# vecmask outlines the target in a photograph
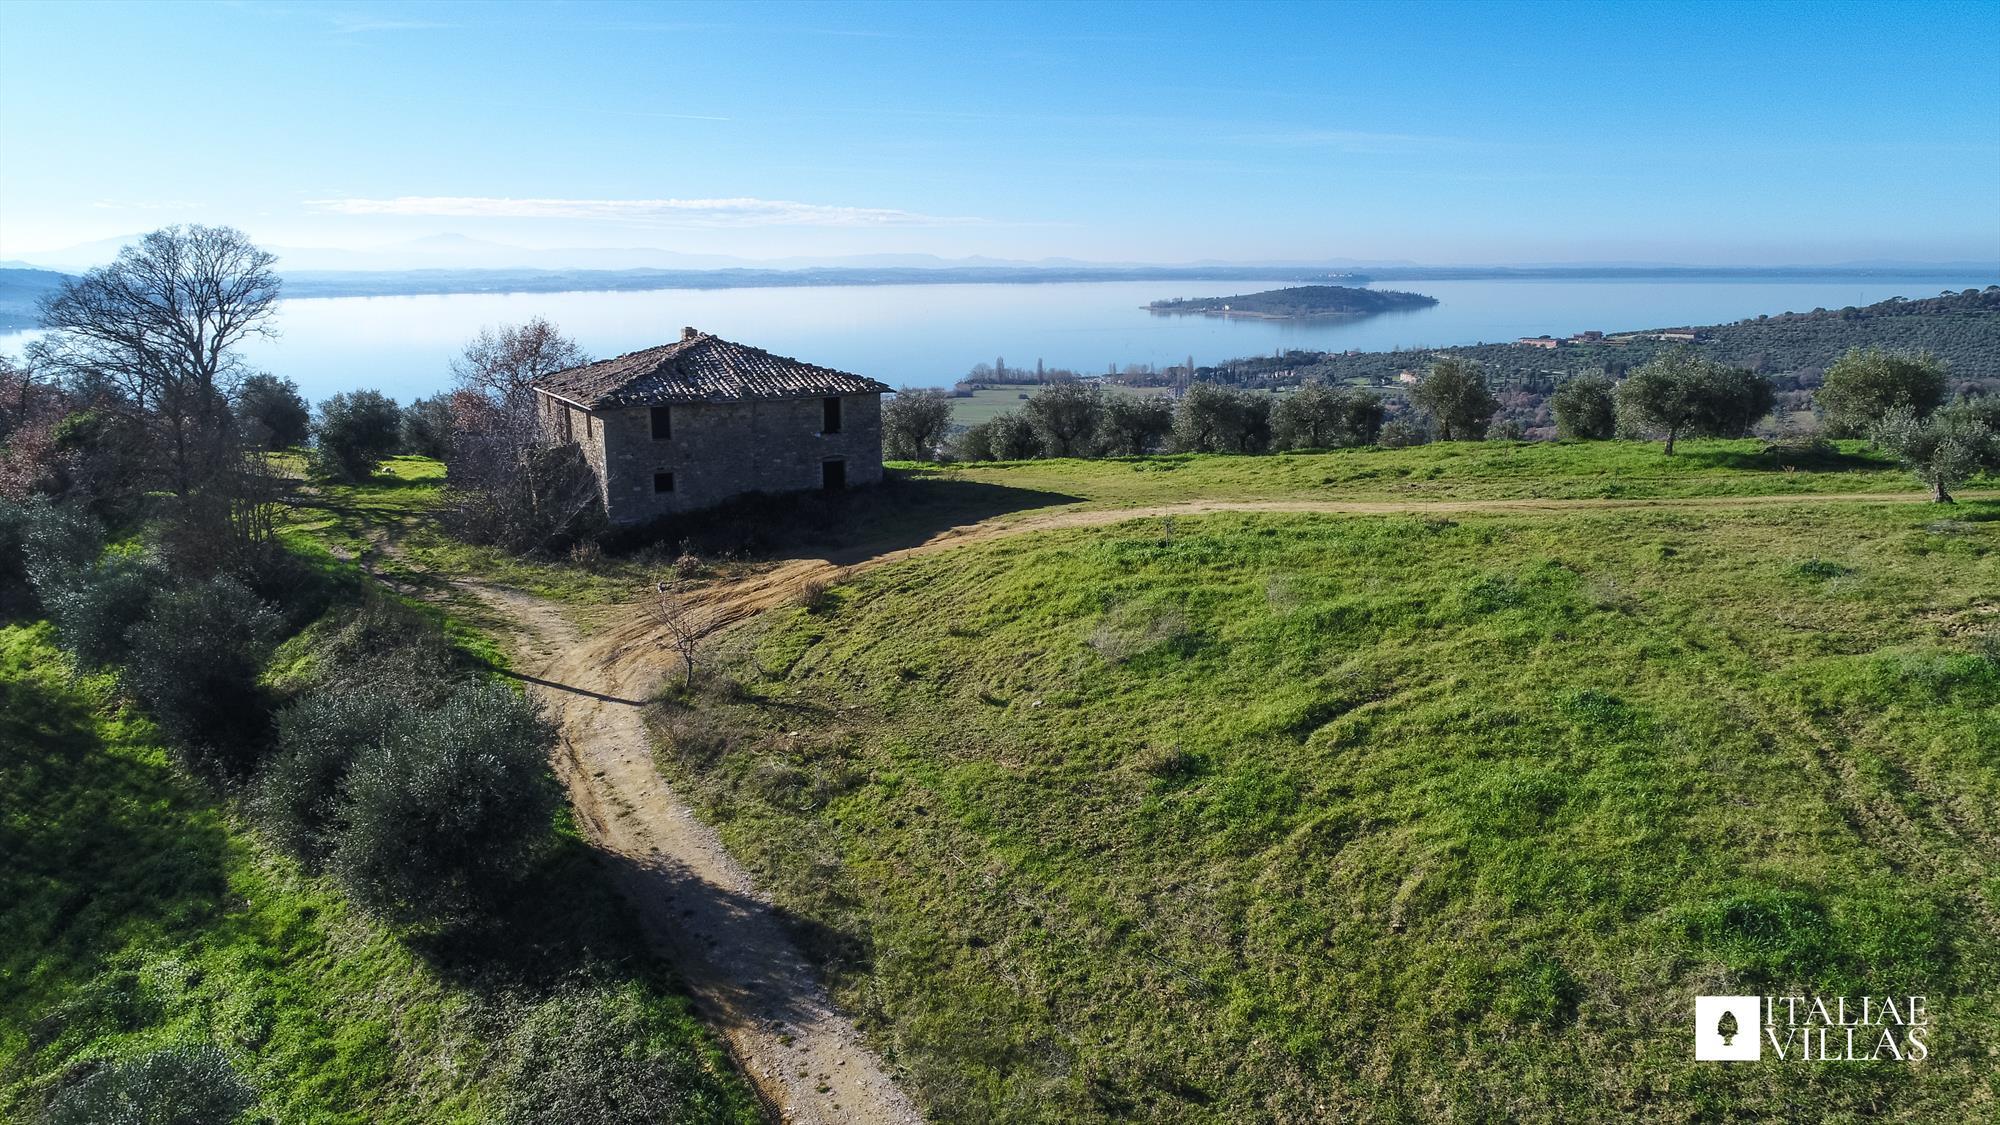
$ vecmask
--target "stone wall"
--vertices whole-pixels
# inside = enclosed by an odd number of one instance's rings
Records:
[[[649,408],[612,408],[597,412],[591,422],[592,438],[587,441],[580,413],[571,422],[571,433],[600,475],[609,514],[616,523],[639,523],[667,514],[712,506],[741,493],[810,490],[822,487],[824,461],[844,460],[847,486],[856,488],[882,480],[880,395],[843,396],[841,433],[822,435],[823,399],[812,398],[673,405],[671,438],[653,440]],[[655,492],[655,473],[673,473],[675,486],[671,492]]]

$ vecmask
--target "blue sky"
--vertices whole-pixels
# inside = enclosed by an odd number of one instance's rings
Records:
[[[642,246],[758,258],[892,252],[1149,261],[1407,260],[1431,263],[1650,261],[1727,264],[2000,260],[1999,5],[1440,4],[1347,5],[231,4],[0,4],[0,259],[184,221],[227,222],[281,246],[371,247],[445,232],[529,246]]]

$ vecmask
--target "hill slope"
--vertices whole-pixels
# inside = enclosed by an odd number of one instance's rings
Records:
[[[2000,833],[2000,657],[1979,644],[2000,628],[2000,508],[1814,503],[1355,517],[1236,512],[999,538],[874,569],[807,608],[778,612],[739,637],[727,684],[666,715],[668,773],[701,797],[726,838],[809,922],[849,1004],[882,1028],[937,1116],[950,1120],[1674,1119],[1776,1115],[1806,1103],[1820,1120],[1964,1119],[1992,1112],[1990,1053],[2000,1047]],[[1924,1065],[1701,1067],[1688,1056],[1692,997],[1735,992],[1929,996],[1933,1055]]]

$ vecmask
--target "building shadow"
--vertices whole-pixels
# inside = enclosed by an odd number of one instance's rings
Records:
[[[832,493],[747,494],[705,511],[680,514],[612,534],[604,543],[607,550],[617,555],[661,547],[705,555],[762,557],[811,551],[843,556],[865,546],[869,555],[914,547],[949,529],[1013,513],[1080,503],[1083,498],[1063,493],[954,478],[950,475],[889,469],[883,483]]]

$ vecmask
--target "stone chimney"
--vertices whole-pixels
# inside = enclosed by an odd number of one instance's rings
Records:
[[[681,340],[690,340],[700,335],[699,330],[691,326],[687,326],[682,329]]]

